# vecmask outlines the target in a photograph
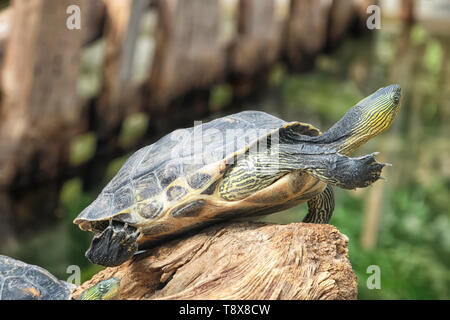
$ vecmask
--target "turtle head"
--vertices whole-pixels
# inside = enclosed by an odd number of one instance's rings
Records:
[[[113,278],[107,279],[100,282],[94,286],[89,288],[82,293],[78,298],[78,300],[114,300],[118,298],[119,294],[120,282],[119,278],[115,277]]]
[[[395,119],[400,107],[401,88],[398,84],[393,84],[378,90],[369,96],[360,101],[345,114],[343,118],[327,131],[323,136],[328,142],[334,144],[337,151],[343,154],[349,154],[371,138],[383,132],[389,128]]]
[[[94,235],[91,244],[85,255],[90,262],[108,267],[117,266],[132,258],[138,247],[137,241],[138,241],[140,234],[136,225],[136,221],[130,213],[129,210],[125,210],[111,214],[111,210],[106,210],[101,206],[97,205],[111,200],[107,197],[107,201],[102,200],[105,196],[102,194],[96,201],[85,209],[74,221],[80,228],[81,230],[94,232]]]
[[[117,266],[132,258],[138,248],[137,240],[140,234],[135,227],[114,219],[111,219],[106,227],[102,231],[96,230],[90,246],[85,255],[93,263],[109,267]]]

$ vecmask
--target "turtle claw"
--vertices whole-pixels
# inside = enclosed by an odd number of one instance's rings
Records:
[[[374,157],[380,153],[375,151],[374,153],[364,156],[356,158],[351,158],[350,167],[345,169],[350,173],[348,177],[346,177],[345,182],[344,188],[348,189],[361,188],[366,187],[370,185],[379,179],[385,179],[381,175],[383,167],[390,164],[382,163],[378,162]]]

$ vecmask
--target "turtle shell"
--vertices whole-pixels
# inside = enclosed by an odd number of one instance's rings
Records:
[[[0,255],[0,300],[69,300],[72,292],[75,286],[66,282],[61,281],[56,278],[46,270],[40,267],[22,262],[6,256]]]
[[[74,222],[84,230],[92,230],[92,222],[103,221],[119,216],[121,221],[133,225],[141,225],[147,221],[156,219],[162,212],[163,205],[166,213],[167,206],[176,207],[180,199],[189,195],[190,190],[202,190],[218,179],[224,170],[215,167],[224,165],[224,161],[241,154],[261,139],[278,132],[282,128],[293,128],[297,133],[314,136],[320,134],[319,130],[310,125],[297,122],[289,123],[264,112],[256,111],[245,111],[201,124],[196,124],[191,128],[176,130],[160,139],[156,142],[137,151],[127,160],[117,174],[106,186],[96,200],[80,213]],[[188,188],[183,188],[173,183],[182,176],[187,182]],[[188,208],[180,209],[182,213],[195,211],[193,207],[200,204],[191,201]],[[159,198],[163,195],[165,203],[161,205],[161,201],[152,202],[148,199]],[[147,204],[144,210],[135,205],[143,201]],[[206,166],[214,174],[204,174]],[[129,214],[137,210],[140,214]]]

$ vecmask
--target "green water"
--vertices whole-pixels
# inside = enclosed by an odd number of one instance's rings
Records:
[[[310,123],[325,131],[359,100],[386,84],[397,83],[402,87],[402,107],[397,119],[389,131],[366,144],[357,155],[380,151],[379,160],[392,163],[393,167],[385,168],[386,181],[377,182],[374,186],[356,191],[336,190],[336,207],[331,223],[349,237],[349,258],[358,277],[359,299],[450,299],[450,145],[449,141],[450,131],[450,35],[434,34],[419,26],[407,29],[395,24],[385,23],[382,30],[373,32],[372,38],[347,39],[333,54],[319,56],[313,72],[291,75],[283,64],[275,65],[269,76],[270,87],[245,105],[222,110],[232,98],[229,84],[216,86],[211,97],[212,118],[240,109],[261,109],[289,121],[297,120]],[[37,235],[21,237],[2,246],[0,252],[44,267],[62,279],[67,279],[67,265],[80,265],[84,281],[101,268],[90,264],[83,256],[89,244],[91,235],[81,231],[71,223],[81,210],[94,200],[99,191],[114,175],[129,154],[110,161],[105,176],[95,189],[84,190],[82,178],[75,178],[65,182],[61,189],[57,214],[59,222]],[[263,220],[281,223],[299,222],[306,213],[307,207],[303,205],[268,217]],[[146,119],[139,115],[127,122],[121,141],[128,144],[133,140],[133,131],[142,134]],[[74,164],[86,158],[95,138],[88,134],[74,145]],[[366,269],[373,265],[379,266],[381,274],[381,289],[369,289],[366,282],[371,274]],[[375,221],[368,224],[369,216]]]

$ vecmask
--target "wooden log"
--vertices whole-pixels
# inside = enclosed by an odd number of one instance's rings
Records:
[[[231,72],[238,73],[242,75],[251,75],[274,63],[279,55],[281,44],[281,25],[276,18],[275,0],[239,0],[238,25],[238,34],[232,47],[230,61],[231,59]]]
[[[219,14],[219,1],[201,0],[182,1],[178,0],[167,0],[158,2],[158,22],[156,30],[156,41],[154,58],[152,64],[151,75],[148,83],[149,95],[149,100],[146,104],[151,108],[164,109],[172,99],[182,95],[193,89],[203,89],[222,78],[225,70],[225,51],[220,41],[218,20]]]
[[[291,67],[297,70],[302,70],[311,68],[316,56],[325,45],[327,36],[327,26],[331,1],[303,0],[291,0],[290,13],[287,25],[287,32],[285,48],[287,60]]]
[[[131,81],[132,75],[132,67],[134,58],[136,41],[138,36],[141,19],[145,10],[149,4],[149,0],[105,0],[106,8],[105,45],[105,58],[103,68],[103,81],[102,90],[97,107],[97,127],[100,138],[108,137],[118,127],[126,112],[126,102],[132,99],[127,99],[127,97],[136,91],[137,84],[133,85]]]
[[[296,223],[285,225],[251,222],[236,222],[212,226],[195,235],[173,240],[149,251],[120,266],[102,270],[90,280],[82,284],[74,293],[75,298],[85,289],[107,278],[116,277],[120,279],[120,299],[357,299],[357,280],[348,259],[348,238],[331,225]]]
[[[0,151],[0,185],[9,185],[19,171],[31,177],[37,173],[48,176],[55,175],[62,151],[68,144],[69,129],[78,121],[80,109],[76,88],[80,61],[80,53],[83,40],[83,27],[79,30],[69,30],[66,26],[68,15],[65,10],[71,5],[79,5],[83,11],[88,0],[63,0],[59,1],[41,0],[19,1],[12,1],[12,20],[11,33],[6,50],[2,73],[2,101],[0,119]]]

